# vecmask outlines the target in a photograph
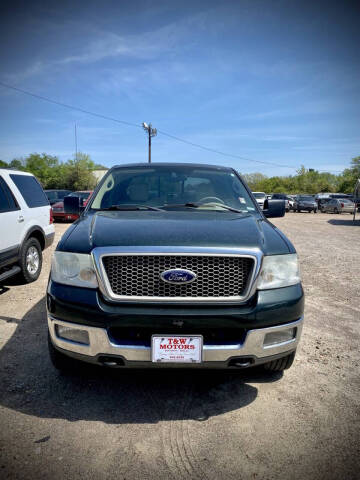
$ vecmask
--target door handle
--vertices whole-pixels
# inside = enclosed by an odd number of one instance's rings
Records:
[[[19,223],[24,222],[24,217],[23,216],[19,216],[18,219],[18,221]]]

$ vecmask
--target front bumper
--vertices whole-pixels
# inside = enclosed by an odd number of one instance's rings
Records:
[[[55,221],[74,221],[78,219],[79,217],[78,215],[74,214],[69,214],[62,212],[54,212],[53,210],[53,217]]]
[[[317,209],[317,205],[298,205],[296,208],[300,210],[313,211],[311,210]]]
[[[203,362],[199,364],[186,365],[180,364],[157,364],[151,362],[151,347],[146,345],[118,344],[111,340],[105,328],[82,325],[61,321],[48,314],[48,326],[51,340],[55,348],[68,355],[95,364],[114,364],[111,366],[132,367],[159,367],[223,368],[243,366],[244,367],[265,363],[279,357],[287,355],[296,349],[300,339],[303,322],[303,317],[291,323],[262,328],[248,330],[242,343],[221,345],[203,345]],[[87,331],[89,338],[89,346],[59,337],[55,328],[56,324]],[[264,346],[264,340],[266,335],[271,332],[285,330],[291,328],[296,329],[294,338],[274,345]]]

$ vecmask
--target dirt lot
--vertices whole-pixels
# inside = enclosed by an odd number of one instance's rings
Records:
[[[259,371],[247,371],[237,375],[216,374],[148,373],[139,374],[109,371],[89,371],[86,376],[62,376],[54,370],[48,359],[46,343],[46,320],[44,296],[52,251],[46,251],[42,275],[36,283],[26,286],[9,284],[0,297],[0,477],[26,479],[72,478],[103,479],[239,479],[359,479],[360,429],[359,349],[360,331],[359,277],[360,261],[360,225],[353,225],[349,215],[290,213],[274,222],[292,239],[299,253],[306,296],[306,323],[294,366],[283,375],[265,375]],[[67,225],[56,225],[57,241],[66,229]]]

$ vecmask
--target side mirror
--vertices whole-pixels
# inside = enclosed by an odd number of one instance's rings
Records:
[[[263,215],[264,213],[265,217],[270,218],[283,217],[285,214],[285,201],[283,200],[266,200],[264,203]]]
[[[74,196],[66,196],[68,197],[64,197],[64,210],[65,214],[69,214],[80,215],[81,211],[84,209],[81,205],[80,197]]]

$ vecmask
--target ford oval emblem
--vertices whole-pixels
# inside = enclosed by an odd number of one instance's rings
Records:
[[[162,272],[159,277],[164,281],[168,283],[175,284],[188,284],[194,281],[197,277],[195,273],[189,270],[183,269],[173,269]]]

